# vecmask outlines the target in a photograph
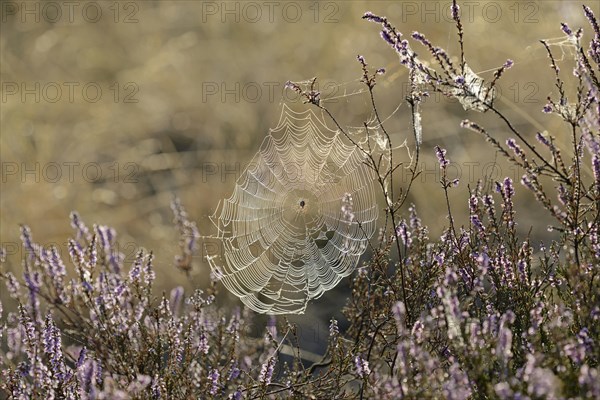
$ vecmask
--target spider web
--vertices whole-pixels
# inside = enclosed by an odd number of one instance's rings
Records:
[[[260,313],[279,314],[305,312],[308,301],[319,297],[353,272],[375,229],[378,210],[373,189],[373,172],[364,164],[365,156],[340,133],[332,130],[311,110],[296,113],[284,104],[279,123],[265,138],[258,152],[238,180],[231,196],[220,203],[211,219],[218,230],[217,237],[222,243],[222,255],[207,257],[213,272],[230,291],[237,296],[250,308]],[[349,206],[352,218],[347,218]]]

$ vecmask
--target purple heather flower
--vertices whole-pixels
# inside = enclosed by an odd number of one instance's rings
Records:
[[[405,220],[402,220],[396,228],[396,234],[401,238],[404,245],[408,247],[412,244],[411,232],[409,230],[407,225],[406,224]]]
[[[460,8],[456,1],[453,1],[451,8],[451,13],[452,17],[454,20],[458,20],[459,16],[459,12]]]
[[[435,146],[436,155],[441,169],[445,169],[449,163],[445,156],[446,154],[446,150],[439,147],[440,146]]]
[[[486,131],[480,126],[478,124],[467,119],[461,121],[460,126],[460,127],[470,129],[476,132],[481,133]]]
[[[471,214],[475,214],[477,213],[478,205],[478,197],[475,195],[471,195],[469,199],[469,209]]]
[[[419,218],[417,214],[416,208],[413,203],[409,208],[410,227],[414,230],[418,230],[422,227],[422,223],[420,218]]]
[[[593,12],[588,6],[584,5],[583,6],[584,12],[586,16],[586,17],[592,26],[594,30],[596,37],[600,37],[600,27],[596,18]]]
[[[586,364],[582,365],[579,373],[578,382],[581,388],[587,388],[587,394],[589,394],[591,398],[600,398],[600,373],[599,369],[595,368],[591,368]]]
[[[337,321],[335,318],[331,318],[329,328],[329,333],[331,338],[337,337],[339,334],[339,330]]]
[[[129,273],[129,277],[132,282],[139,282],[141,273],[141,268],[143,261],[144,255],[142,250],[140,250],[137,254],[134,262]]]
[[[511,199],[514,195],[514,188],[512,183],[512,179],[511,179],[508,177],[506,177],[503,182],[504,186],[504,192],[506,195],[507,199]]]
[[[590,317],[595,321],[600,320],[600,308],[599,306],[595,306],[591,311],[590,313]]]
[[[180,340],[181,334],[181,324],[172,323],[173,320],[169,320],[169,329],[172,333],[173,338],[172,340],[171,351],[174,356],[172,359],[175,365],[182,365],[185,351],[184,346],[181,339]]]
[[[589,335],[589,331],[587,327],[583,327],[577,335],[577,339],[578,343],[584,347],[586,351],[591,351],[593,347],[594,344],[592,339],[591,339]]]
[[[397,45],[396,51],[405,56],[406,56],[410,55],[408,53],[409,45],[407,40],[406,39],[402,39],[404,40],[399,41]]]
[[[82,239],[85,240],[90,240],[90,234],[89,230],[85,224],[84,224],[79,215],[76,211],[72,211],[70,215],[71,219],[71,225],[76,232],[76,240],[78,241]]]
[[[529,394],[541,398],[558,398],[557,394],[558,388],[558,379],[554,373],[548,368],[542,368],[534,367],[529,375],[527,380],[528,384],[527,389]]]
[[[519,259],[517,263],[517,268],[519,272],[519,277],[524,283],[528,284],[527,267],[528,263],[526,259]]]
[[[187,250],[189,254],[191,254],[195,251],[196,247],[196,243],[198,239],[200,236],[199,232],[195,223],[193,222],[188,221],[188,223],[186,223],[186,227],[190,230],[189,231],[188,235],[186,235],[187,245]]]
[[[129,288],[126,282],[125,281],[121,281],[119,280],[116,286],[113,290],[114,296],[117,300],[123,297],[123,295],[128,293],[129,292]]]
[[[184,288],[181,286],[177,286],[171,290],[170,295],[169,303],[171,308],[171,310],[174,315],[178,315],[180,309],[182,305],[182,303],[184,292]]]
[[[275,358],[271,356],[266,362],[262,364],[261,370],[258,378],[259,382],[264,383],[262,384],[269,385],[271,382],[272,376],[274,371],[275,359]]]
[[[284,89],[290,89],[294,90],[296,89],[296,85],[291,81],[289,80],[285,82]]]
[[[494,386],[494,390],[497,396],[502,400],[516,399],[515,398],[514,393],[510,387],[509,383],[505,382],[500,382],[495,385]]]
[[[496,353],[504,362],[508,362],[508,361],[513,355],[511,350],[512,344],[512,332],[507,325],[513,323],[515,319],[515,314],[509,310],[502,317],[500,323],[498,334],[498,339],[496,349]]]
[[[86,358],[87,350],[85,346],[81,348],[76,364],[76,368],[78,369],[83,365],[86,360]]]
[[[589,229],[589,233],[588,233],[592,248],[600,259],[600,228],[597,223],[590,222],[588,225]]]
[[[152,284],[155,278],[155,272],[154,272],[152,263],[153,259],[153,255],[154,254],[150,253],[147,260],[144,270],[144,283],[149,286]]]
[[[86,359],[83,363],[77,374],[78,376],[79,383],[83,392],[88,393],[92,390],[92,386],[94,383],[94,375],[95,377],[94,370],[95,364],[94,360],[90,359]]]
[[[158,374],[156,374],[153,379],[152,381],[151,390],[153,398],[157,399],[161,399],[162,397],[162,392],[161,388],[162,384],[162,380],[160,379]]]
[[[503,65],[503,68],[507,69],[511,68],[514,64],[514,61],[511,59],[507,59]]]
[[[204,354],[208,354],[209,348],[208,338],[204,332],[203,331],[200,335],[198,346],[199,351]]]
[[[516,156],[523,160],[526,158],[525,154],[522,149],[516,142],[514,138],[510,138],[506,140],[507,147],[508,146],[514,152]]]
[[[527,174],[524,174],[521,179],[521,184],[528,188],[529,190],[534,191],[535,191],[535,187],[534,187],[533,183]]]
[[[52,328],[54,327],[52,319],[49,313],[46,317],[46,324],[44,329],[43,336],[44,351],[47,353],[51,353],[54,348],[54,332]]]
[[[560,25],[562,30],[565,34],[570,35],[572,34],[572,31],[569,26],[565,23],[561,22]]]
[[[21,240],[25,249],[27,250],[27,253],[29,257],[29,259],[33,259],[35,258],[36,250],[36,246],[32,241],[31,235],[31,231],[29,227],[25,225],[21,225]]]
[[[530,317],[530,326],[527,332],[530,335],[534,335],[538,333],[541,325],[543,321],[544,309],[544,303],[540,301],[529,311]]]
[[[439,266],[443,266],[444,262],[444,253],[438,253],[433,256],[433,258],[434,262]]]
[[[356,355],[354,361],[357,374],[360,378],[364,378],[368,376],[371,372],[369,366],[369,362],[365,360],[359,355]]]
[[[599,154],[595,154],[592,158],[593,172],[596,184],[596,189],[598,194],[600,194],[600,156]]]
[[[83,281],[82,284],[83,287],[86,292],[91,292],[93,291],[93,287],[90,282],[86,281]]]
[[[110,251],[115,234],[113,229],[106,226],[100,225],[95,225],[94,227],[97,234],[99,238],[101,248],[102,248],[107,255]]]
[[[547,104],[543,107],[542,111],[545,113],[551,113],[553,110],[553,108],[551,104]]]
[[[63,356],[61,348],[61,338],[59,329],[56,326],[50,313],[48,313],[45,320],[45,326],[43,331],[42,338],[45,353],[49,355],[53,374],[60,380],[64,379],[63,371],[62,373]]]
[[[464,76],[460,75],[454,78],[455,83],[460,84],[458,85],[463,85],[465,84],[465,80]]]
[[[557,186],[557,197],[561,204],[565,206],[567,205],[569,198],[569,194],[567,190],[563,184],[562,183]]]
[[[423,42],[426,40],[425,36],[421,33],[417,31],[414,31],[411,36],[414,39],[418,41]]]
[[[488,254],[485,252],[480,253],[482,254],[476,254],[476,260],[478,265],[480,269],[484,270],[488,268],[490,259],[489,258]]]
[[[472,392],[468,376],[461,368],[458,363],[454,362],[450,367],[450,376],[448,381],[443,384],[445,398],[451,400],[465,400],[471,398]]]
[[[78,245],[74,240],[70,239],[68,243],[68,248],[69,254],[73,263],[78,268],[83,268],[86,264],[83,253]]]
[[[218,370],[217,369],[213,369],[209,374],[209,378],[211,382],[211,386],[209,392],[212,396],[216,395],[219,387],[219,379],[220,375]]]
[[[514,150],[518,145],[517,146],[516,142],[514,138],[510,138],[506,140],[506,145],[507,143],[508,147]]]
[[[494,205],[495,203],[493,197],[488,194],[483,196],[483,202],[487,210],[491,220],[494,215],[495,215],[495,209]]]
[[[551,148],[551,144],[550,142],[546,136],[539,132],[536,133],[536,138],[539,142],[547,147]]]
[[[417,342],[417,343],[421,343],[424,339],[424,334],[425,326],[421,320],[420,319],[415,322],[411,331],[411,335],[414,337]]]
[[[241,372],[236,361],[234,360],[232,360],[231,365],[231,367],[228,373],[227,379],[228,381],[237,379],[240,375],[240,371]]]
[[[96,266],[97,262],[97,242],[98,240],[97,235],[93,235],[92,240],[88,249],[89,255],[90,265],[93,269]]]
[[[24,277],[25,283],[29,291],[30,304],[35,310],[39,305],[39,301],[37,297],[37,294],[40,290],[42,284],[41,281],[41,277],[38,271],[33,272],[33,273],[29,271],[26,264],[26,270],[23,275]]]
[[[362,18],[367,20],[370,21],[378,23],[384,23],[386,22],[386,18],[385,17],[381,17],[374,14],[370,11],[366,11],[368,12],[365,12]]]
[[[235,307],[229,322],[229,324],[227,328],[227,332],[230,333],[234,333],[232,334],[238,335],[239,328],[240,326],[240,311],[239,307]]]
[[[478,215],[471,215],[470,219],[471,223],[474,227],[476,227],[479,232],[483,232],[485,229]]]
[[[18,298],[20,289],[20,285],[19,282],[13,274],[12,272],[7,272],[5,276],[6,277],[5,282],[7,288],[10,296],[12,298]]]
[[[215,296],[211,294],[212,295],[207,296],[206,301],[206,305],[209,305],[213,303],[215,299]]]
[[[384,41],[391,45],[391,46],[395,46],[396,44],[396,42],[392,37],[387,29],[383,29],[380,33],[380,35]]]
[[[25,338],[24,343],[27,347],[29,352],[31,352],[30,358],[33,359],[35,358],[34,349],[37,345],[35,341],[36,337],[36,326],[33,322],[31,318],[26,311],[25,306],[19,304],[19,323],[23,330],[25,334]]]
[[[56,247],[52,246],[50,250],[50,256],[48,261],[51,268],[50,270],[53,278],[60,276],[66,276],[66,269],[64,264]]]
[[[581,365],[585,358],[585,350],[583,347],[571,342],[565,345],[563,349],[565,353],[571,360],[571,361],[577,365]]]

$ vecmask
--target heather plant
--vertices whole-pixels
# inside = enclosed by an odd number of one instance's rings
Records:
[[[370,242],[370,256],[351,278],[351,293],[344,311],[349,327],[342,331],[334,318],[330,322],[327,349],[321,362],[306,365],[295,326],[284,317],[273,318],[257,333],[247,330],[255,316],[251,310],[218,308],[219,284],[215,278],[205,290],[185,294],[180,287],[163,294],[153,292],[155,276],[152,253],[140,249],[132,265],[125,265],[114,229],[99,224],[89,229],[76,212],[70,215],[75,234],[69,241],[69,262],[55,249],[34,242],[29,227],[20,228],[24,253],[22,278],[1,270],[0,276],[18,307],[16,312],[1,310],[0,389],[7,398],[384,398],[513,399],[600,398],[600,26],[590,7],[582,6],[593,36],[589,44],[583,44],[583,30],[560,24],[574,57],[573,71],[563,72],[550,44],[543,41],[554,76],[556,91],[540,111],[565,122],[560,133],[520,131],[495,103],[497,83],[514,63],[508,59],[487,83],[468,66],[464,46],[468,33],[460,18],[459,6],[454,1],[451,9],[460,48],[458,63],[443,49],[430,42],[424,33],[415,32],[407,39],[387,18],[368,12],[362,18],[381,26],[381,36],[408,70],[411,90],[407,98],[414,141],[408,167],[399,161],[401,147],[394,145],[376,106],[377,79],[385,70],[371,69],[363,56],[357,58],[374,116],[359,131],[348,130],[322,102],[313,82],[287,84],[311,106],[319,108],[364,155],[367,166],[373,170],[385,210],[379,236]],[[477,133],[523,173],[520,186],[507,177],[497,182],[482,181],[467,190],[468,221],[454,219],[449,194],[463,185],[447,173],[451,155],[440,146],[433,149],[440,168],[440,195],[446,198],[448,224],[440,238],[431,238],[414,205],[407,205],[408,193],[419,175],[418,161],[422,146],[421,108],[432,91],[458,100],[471,119],[464,119],[460,126]],[[557,239],[546,244],[518,234],[515,192],[524,189],[553,218],[549,228]],[[200,234],[177,198],[171,203],[180,237],[176,267],[189,272]],[[494,133],[474,121],[477,112],[493,113],[512,137],[502,143]],[[423,62],[411,45],[421,46],[436,60],[433,66]],[[402,167],[408,169],[410,180],[400,189],[394,180]],[[350,199],[341,211],[354,219]],[[291,349],[292,359],[282,357],[283,348]]]

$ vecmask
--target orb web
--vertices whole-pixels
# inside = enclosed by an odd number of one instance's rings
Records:
[[[284,104],[279,123],[265,138],[258,152],[240,176],[230,197],[220,203],[211,219],[218,231],[216,236],[222,243],[220,254],[207,257],[213,272],[229,291],[236,295],[250,308],[260,313],[279,314],[304,312],[309,301],[319,297],[353,272],[374,231],[378,212],[373,189],[373,174],[365,163],[365,156],[340,133],[332,130],[311,110],[296,113]],[[349,218],[348,201],[352,210]]]

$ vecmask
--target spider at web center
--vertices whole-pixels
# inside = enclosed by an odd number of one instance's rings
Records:
[[[281,206],[283,220],[294,230],[304,232],[307,227],[311,230],[316,229],[322,223],[321,208],[320,202],[317,196],[309,190],[302,188],[292,190],[285,194]]]
[[[308,214],[315,213],[313,212],[317,211],[314,207],[316,203],[310,199],[308,199],[305,197],[298,197],[296,201],[296,206],[295,211],[298,215],[302,215],[306,216]]]

